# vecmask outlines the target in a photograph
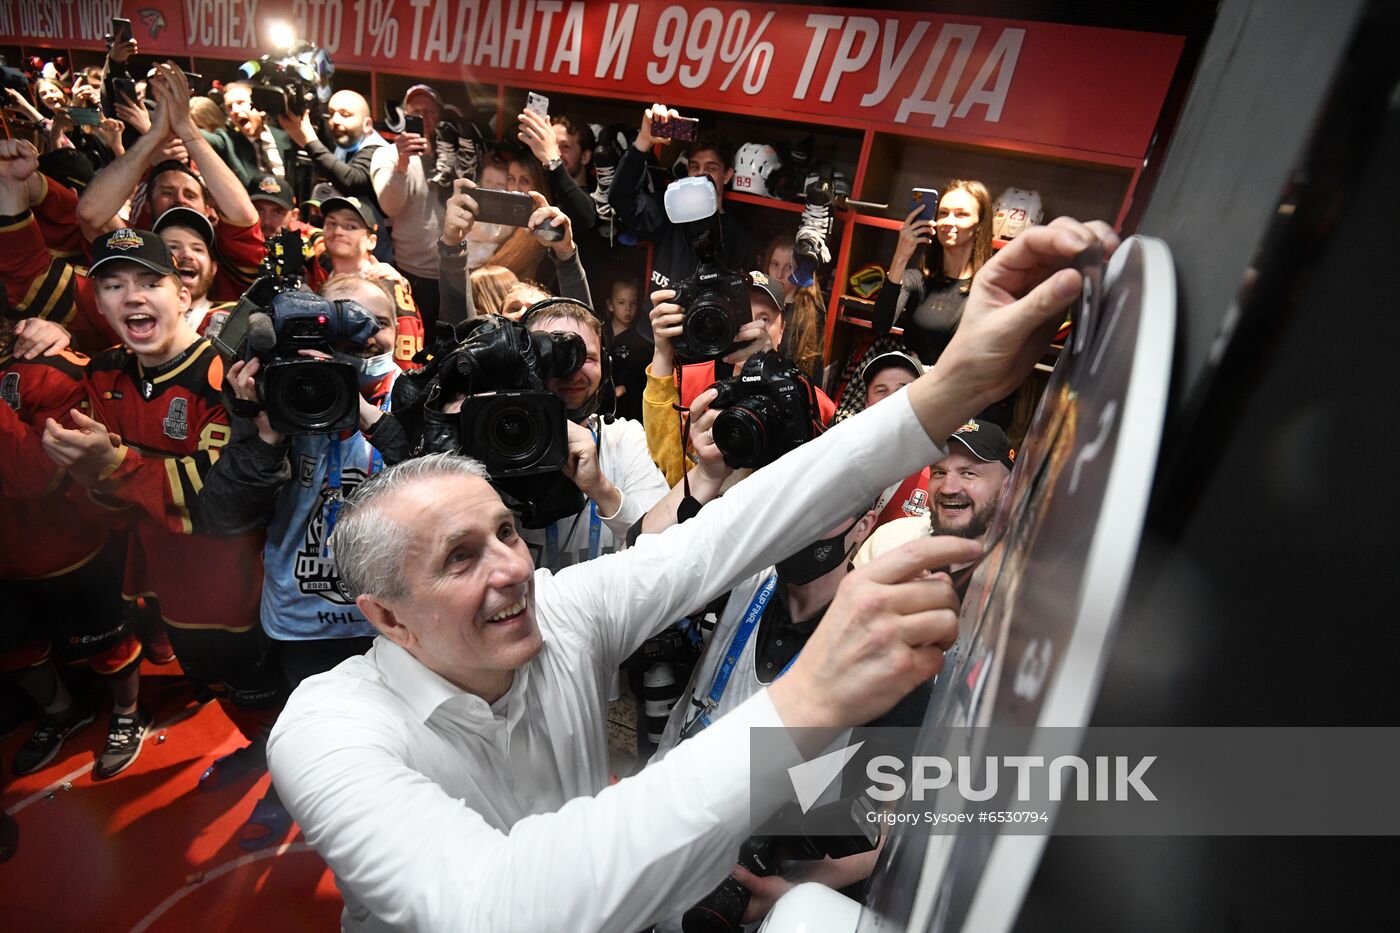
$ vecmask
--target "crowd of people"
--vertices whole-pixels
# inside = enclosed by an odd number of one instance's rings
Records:
[[[876,341],[829,368],[819,284],[800,285],[801,231],[759,244],[722,202],[735,170],[733,144],[709,129],[683,148],[687,175],[714,183],[719,264],[744,275],[749,307],[725,353],[698,363],[683,353],[688,309],[675,301],[699,263],[691,236],[665,213],[653,121],[679,116],[661,103],[643,109],[635,132],[605,132],[581,115],[522,112],[502,128],[451,107],[433,86],[414,84],[378,123],[361,94],[338,89],[318,112],[264,114],[247,82],[217,83],[202,97],[174,62],[136,74],[129,41],[110,48],[106,66],[10,89],[9,138],[0,142],[0,514],[8,533],[0,544],[0,670],[32,700],[37,722],[9,766],[17,776],[39,771],[98,716],[90,692],[72,688],[75,665],[92,669],[112,700],[93,779],[110,779],[135,763],[153,720],[141,700],[140,661],[173,662],[245,737],[199,779],[205,791],[246,785],[271,765],[274,785],[249,815],[240,843],[251,850],[283,840],[294,820],[338,876],[348,929],[636,929],[671,922],[729,874],[748,825],[750,726],[919,724],[928,683],[957,633],[955,576],[980,556],[1016,458],[998,420],[1079,286],[1069,261],[1109,229],[1065,220],[1029,231],[993,259],[987,189],[975,181],[952,181],[932,218],[909,214],[875,306]],[[291,242],[304,267],[298,287],[362,316],[364,340],[287,354],[347,364],[358,391],[349,423],[321,432],[279,423],[268,356],[225,353],[274,244]],[[806,392],[805,440],[784,456],[743,460],[717,436],[721,380],[758,362]],[[468,411],[483,388],[538,389],[530,417],[562,412],[560,466],[543,478],[489,469]],[[603,740],[607,703],[623,689],[637,695],[639,773],[617,774]],[[819,863],[806,878],[858,892],[875,851]],[[756,920],[794,880],[736,871]],[[529,207],[516,223],[482,220],[485,190],[524,193]],[[486,386],[483,374],[505,352],[539,384]],[[653,243],[649,270],[618,243]]]

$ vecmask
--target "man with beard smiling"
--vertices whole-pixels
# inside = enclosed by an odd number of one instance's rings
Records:
[[[170,639],[189,678],[220,692],[225,712],[252,743],[233,768],[210,768],[209,790],[263,765],[262,742],[281,695],[280,683],[269,667],[267,642],[258,623],[257,597],[261,581],[262,532],[215,536],[198,496],[231,432],[220,394],[224,379],[222,362],[207,338],[201,338],[189,324],[190,291],[177,274],[168,247],[153,233],[121,228],[94,243],[92,271],[100,311],[123,344],[94,358],[87,373],[92,416],[73,410],[70,429],[49,418],[42,437],[45,452],[102,505],[134,512],[123,595],[153,597],[168,625]],[[129,722],[128,742],[140,744],[151,719],[140,711]]]
[[[854,564],[860,566],[909,541],[929,535],[949,535],[973,539],[985,546],[987,533],[996,515],[1014,465],[1015,452],[1001,427],[985,420],[970,419],[948,438],[948,455],[930,466],[928,485],[930,511],[927,520],[920,516],[897,519],[879,527],[856,556]]]
[[[370,168],[375,150],[388,143],[375,129],[370,114],[370,106],[363,96],[351,90],[341,90],[334,93],[327,103],[326,124],[336,148],[332,153],[317,136],[308,111],[299,118],[289,115],[279,116],[279,123],[294,143],[306,151],[322,174],[326,176],[339,194],[360,199],[377,207]]]
[[[204,214],[187,207],[175,206],[160,215],[152,229],[170,251],[177,276],[190,294],[191,302],[186,318],[191,327],[200,335],[204,335],[213,321],[221,321],[225,315],[219,315],[234,307],[232,302],[211,303],[208,296],[219,267],[213,256],[214,229]]]

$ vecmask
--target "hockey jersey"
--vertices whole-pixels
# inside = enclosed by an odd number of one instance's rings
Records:
[[[73,427],[69,411],[89,408],[83,379],[87,358],[68,352],[27,361],[0,354],[0,466],[0,579],[36,579],[69,573],[91,560],[102,548],[117,521],[113,516],[90,501],[76,500],[65,494],[70,483],[65,473],[43,450],[41,439],[46,420],[52,418],[69,428]]]
[[[168,624],[190,628],[208,627],[242,631],[258,624],[258,596],[261,589],[263,536],[259,531],[226,537],[209,535],[197,501],[206,476],[232,434],[221,398],[223,364],[208,339],[201,338],[178,357],[157,368],[147,369],[125,348],[115,348],[94,359],[89,368],[89,391],[94,417],[123,440],[123,460],[90,491],[96,502],[132,507],[134,514],[124,585],[126,598],[155,595]]]

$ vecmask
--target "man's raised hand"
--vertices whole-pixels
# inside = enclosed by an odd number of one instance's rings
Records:
[[[1001,250],[975,275],[959,327],[935,368],[974,396],[968,415],[1014,392],[1047,348],[1070,303],[1080,294],[1083,276],[1070,266],[1080,254],[1098,244],[1107,258],[1117,246],[1120,238],[1102,220],[1085,223],[1061,216],[1048,225],[1029,228]],[[956,423],[938,436],[946,437]]]

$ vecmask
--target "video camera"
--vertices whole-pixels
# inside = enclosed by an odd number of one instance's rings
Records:
[[[273,117],[288,115],[299,117],[309,111],[316,117],[332,95],[331,81],[335,68],[326,50],[304,41],[298,41],[295,45],[278,55],[268,54],[240,65],[240,70],[251,85],[251,102],[254,107]]]
[[[747,467],[754,468],[765,466],[799,445],[813,439],[822,430],[815,390],[807,377],[772,349],[748,358],[735,376],[713,384],[718,393],[710,408],[721,409],[712,428],[714,440],[728,465],[736,469]]]
[[[879,829],[868,817],[875,810],[867,797],[859,795],[816,808],[804,818],[798,817],[795,805],[791,805],[770,822],[790,825],[799,819],[805,833],[798,835],[755,835],[742,845],[737,862],[757,876],[776,875],[783,861],[814,861],[830,858],[835,859],[873,850],[879,841]],[[734,878],[727,878],[714,891],[684,913],[682,923],[683,933],[731,933],[743,929],[741,920],[751,898],[750,891]],[[807,826],[830,827],[834,825],[841,827],[843,835],[809,834]]]
[[[671,342],[676,356],[687,362],[719,359],[735,349],[735,337],[739,329],[752,318],[749,300],[747,275],[723,268],[717,259],[722,245],[722,230],[718,217],[718,195],[708,175],[677,180],[667,188],[664,198],[668,218],[682,229],[699,261],[696,270],[688,279],[675,284],[676,296],[674,300],[684,311],[681,334]]]
[[[352,364],[300,355],[304,348],[330,353],[336,350],[362,350],[381,327],[372,312],[350,299],[331,301],[306,290],[302,283],[304,261],[300,235],[286,229],[269,241],[260,277],[249,287],[212,341],[226,363],[255,358],[263,363],[256,382],[273,430],[283,434],[328,434],[353,429],[358,421],[359,398],[357,374]]]

